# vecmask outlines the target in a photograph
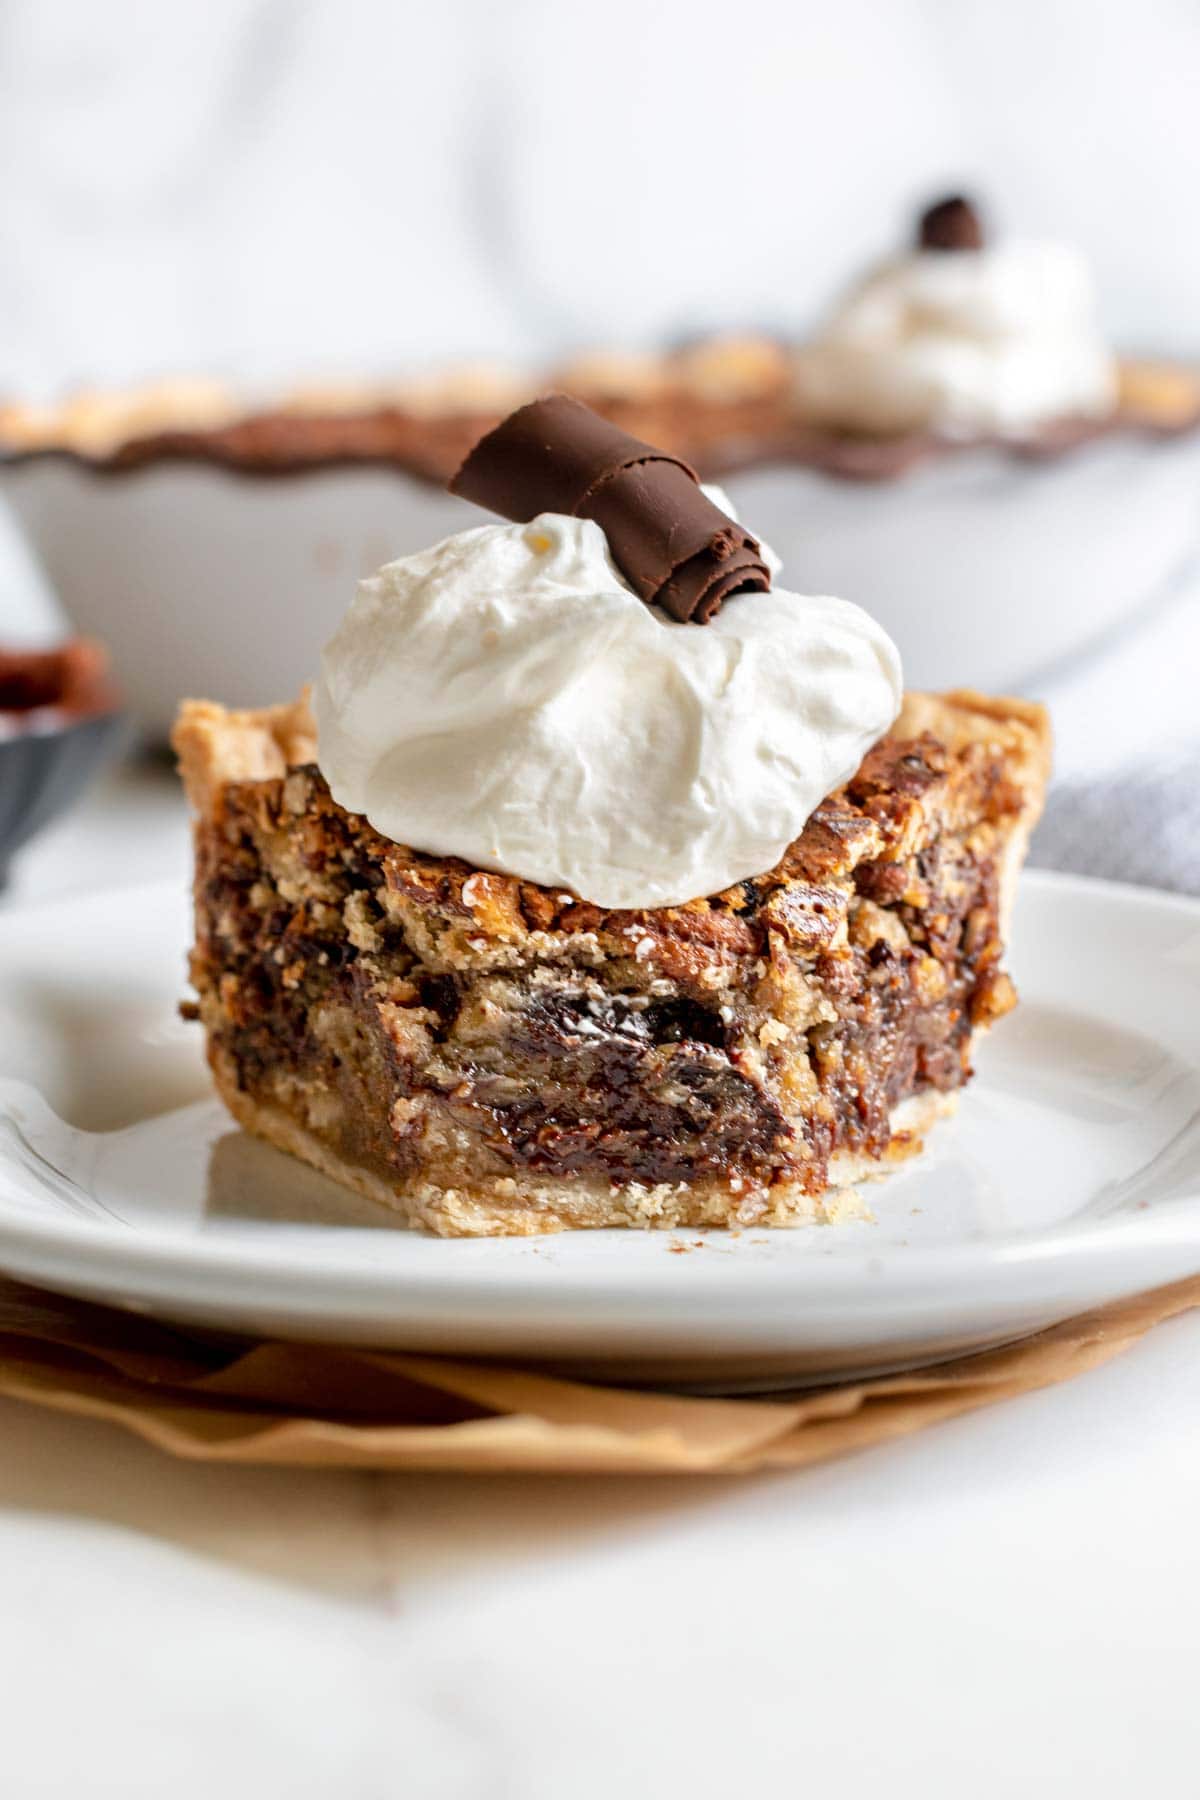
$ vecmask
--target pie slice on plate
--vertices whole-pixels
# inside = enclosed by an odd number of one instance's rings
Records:
[[[849,781],[822,803],[777,865],[759,877],[681,906],[611,911],[535,884],[401,846],[335,803],[319,770],[307,701],[254,713],[188,702],[174,734],[196,822],[195,941],[191,969],[216,1086],[233,1116],[248,1129],[439,1235],[529,1234],[571,1227],[796,1225],[855,1209],[854,1185],[909,1158],[970,1077],[974,1039],[1015,1004],[1001,958],[1014,885],[1042,801],[1049,763],[1049,724],[1040,706],[966,692],[908,695],[898,720]]]

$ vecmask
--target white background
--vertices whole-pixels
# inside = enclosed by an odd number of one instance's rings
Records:
[[[193,368],[267,375],[414,365],[423,358],[490,353],[526,358],[587,341],[640,341],[716,323],[807,325],[851,270],[899,238],[914,202],[954,182],[977,188],[1007,230],[1073,239],[1093,257],[1109,326],[1128,347],[1200,348],[1200,123],[1200,7],[1188,0],[532,0],[6,0],[0,6],[0,385],[27,395],[73,382]]]

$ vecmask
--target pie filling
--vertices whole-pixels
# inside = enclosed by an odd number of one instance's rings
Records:
[[[1028,825],[1029,803],[1000,745],[981,738],[955,750],[926,732],[883,740],[768,874],[686,907],[609,913],[571,897],[398,846],[337,805],[313,764],[267,779],[226,782],[197,826],[197,940],[191,967],[219,1086],[244,1123],[283,1118],[299,1129],[301,1153],[381,1182],[404,1210],[406,1189],[528,1198],[555,1223],[550,1192],[671,1188],[678,1196],[658,1223],[710,1220],[715,1192],[738,1223],[811,1207],[845,1156],[879,1166],[917,1146],[896,1124],[902,1102],[952,1093],[970,1078],[972,1034],[1010,1009],[1015,994],[1000,966],[1003,873],[1016,836]]]

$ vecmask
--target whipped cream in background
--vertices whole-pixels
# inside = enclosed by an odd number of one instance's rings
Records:
[[[903,692],[899,656],[887,634],[862,609],[839,599],[801,597],[781,589],[734,597],[707,626],[679,625],[635,596],[612,563],[604,534],[594,522],[547,513],[527,524],[485,524],[389,565],[364,582],[324,656],[315,694],[320,766],[337,801],[395,841],[571,892],[607,908],[676,905],[772,868],[821,800],[848,777],[897,716]],[[732,510],[718,489],[705,490],[724,511]]]
[[[1024,435],[1059,417],[1104,415],[1116,404],[1117,362],[1098,330],[1092,281],[1085,260],[1071,248],[1057,244],[1013,241],[973,250],[917,250],[882,265],[852,291],[817,338],[797,352],[798,393],[809,410],[826,424],[874,432],[931,429],[950,436]]]

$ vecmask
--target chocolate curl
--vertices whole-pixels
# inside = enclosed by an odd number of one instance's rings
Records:
[[[755,539],[704,496],[694,472],[686,463],[631,436],[566,394],[553,394],[522,407],[478,442],[450,484],[450,491],[513,520],[525,522],[546,511],[591,519],[605,532],[614,561],[639,596],[680,622],[707,623],[733,593],[770,589],[770,575]]]
[[[919,249],[942,252],[957,251],[977,251],[983,248],[985,239],[981,219],[972,203],[965,196],[955,195],[945,198],[927,208],[920,217],[917,239]]]

